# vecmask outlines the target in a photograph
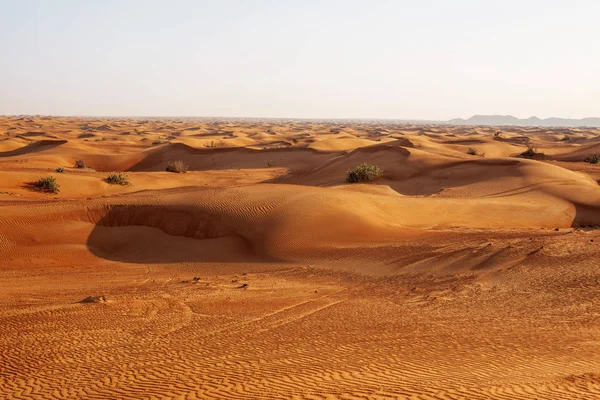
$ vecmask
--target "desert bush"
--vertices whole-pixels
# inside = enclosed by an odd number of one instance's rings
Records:
[[[535,156],[539,154],[536,148],[529,144],[527,144],[527,150],[522,153],[521,152],[521,156],[530,158]]]
[[[585,158],[584,161],[585,162],[592,164],[598,164],[600,161],[600,155],[596,154],[592,155],[591,155]]]
[[[275,162],[273,161],[268,161],[267,163],[268,167],[271,167],[275,165]]]
[[[165,170],[168,172],[181,173],[186,173],[188,169],[188,168],[183,162],[183,161],[178,160],[176,161],[169,161],[167,165]]]
[[[81,160],[76,160],[75,165],[76,168],[86,168],[86,164],[84,160],[80,159]]]
[[[42,191],[53,193],[58,193],[59,191],[59,185],[55,178],[51,176],[41,178],[35,183],[35,187]]]
[[[165,143],[163,140],[159,139],[158,139],[154,141],[153,140],[152,145],[161,145]]]
[[[346,180],[351,183],[354,183],[362,181],[370,181],[375,179],[383,174],[383,170],[377,166],[365,163],[362,163],[353,170],[349,170],[347,173]]]
[[[129,185],[129,180],[127,175],[121,172],[113,172],[108,175],[105,179],[106,182],[110,184],[127,185]]]
[[[64,172],[64,168],[61,166],[59,167],[55,170],[57,173],[62,173]]]
[[[219,142],[212,141],[204,143],[204,147],[209,148],[215,148],[220,147],[218,148],[222,148],[226,145],[222,142]]]
[[[475,148],[470,148],[467,150],[467,154],[472,155],[477,155],[483,157],[485,156],[485,153],[478,153]]]
[[[567,135],[566,135],[560,140],[563,141],[569,141],[570,139],[571,138]]]

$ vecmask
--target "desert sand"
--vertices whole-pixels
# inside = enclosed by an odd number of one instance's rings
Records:
[[[600,167],[582,160],[600,153],[600,129],[586,128],[480,127],[405,124],[389,122],[215,119],[136,119],[23,116],[0,118],[0,399],[594,399],[600,396]],[[380,178],[367,183],[347,184],[346,172],[366,161],[385,170]],[[58,193],[39,192],[32,184],[46,176],[54,176],[61,187]],[[112,185],[103,180],[113,170],[127,173],[130,185]],[[187,174],[164,171],[169,161],[182,161],[188,168]],[[520,156],[529,146],[537,150],[530,158]],[[76,160],[84,160],[86,168],[75,168]]]

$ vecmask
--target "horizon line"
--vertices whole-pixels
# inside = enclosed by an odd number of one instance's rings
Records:
[[[53,114],[24,113],[20,114],[0,114],[0,117],[43,117],[66,118],[116,118],[137,119],[146,118],[150,119],[155,118],[167,119],[186,118],[211,119],[233,119],[282,120],[316,120],[331,121],[335,120],[344,121],[391,121],[414,122],[444,123],[456,120],[462,120],[466,121],[474,117],[509,117],[521,120],[535,119],[544,120],[552,119],[575,120],[600,119],[600,117],[591,116],[578,118],[553,116],[544,118],[541,118],[534,115],[524,118],[517,117],[511,114],[473,114],[467,118],[459,117],[455,117],[447,119],[408,118],[386,117],[288,117],[277,117],[259,116],[255,117],[247,116],[234,116],[228,115],[224,116],[214,115],[93,115],[75,114],[71,115],[67,114]]]

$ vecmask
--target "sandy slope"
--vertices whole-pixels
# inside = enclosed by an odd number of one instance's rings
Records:
[[[596,148],[600,132],[592,129],[558,129],[419,126],[361,122],[202,120],[89,120],[65,118],[13,117],[0,120],[0,188],[0,398],[284,398],[519,399],[594,398],[600,396],[599,296],[600,214],[599,166],[581,162]],[[382,166],[385,175],[370,184],[346,185],[345,172],[364,161]],[[46,175],[56,176],[61,186],[57,195],[34,191],[29,184]],[[131,185],[110,185],[103,180],[109,171],[127,171]],[[181,159],[191,170],[184,175],[164,172],[166,164]],[[545,155],[529,159],[517,157],[529,144]],[[78,159],[84,159],[88,168],[73,168]],[[486,155],[468,155],[469,148]]]

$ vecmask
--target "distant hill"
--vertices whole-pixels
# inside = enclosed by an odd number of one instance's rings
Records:
[[[448,123],[458,125],[487,125],[500,126],[504,125],[519,126],[536,126],[559,127],[600,127],[600,118],[568,119],[551,117],[553,118],[541,119],[534,116],[526,119],[520,119],[510,115],[475,115],[467,119],[458,118],[447,121]]]

